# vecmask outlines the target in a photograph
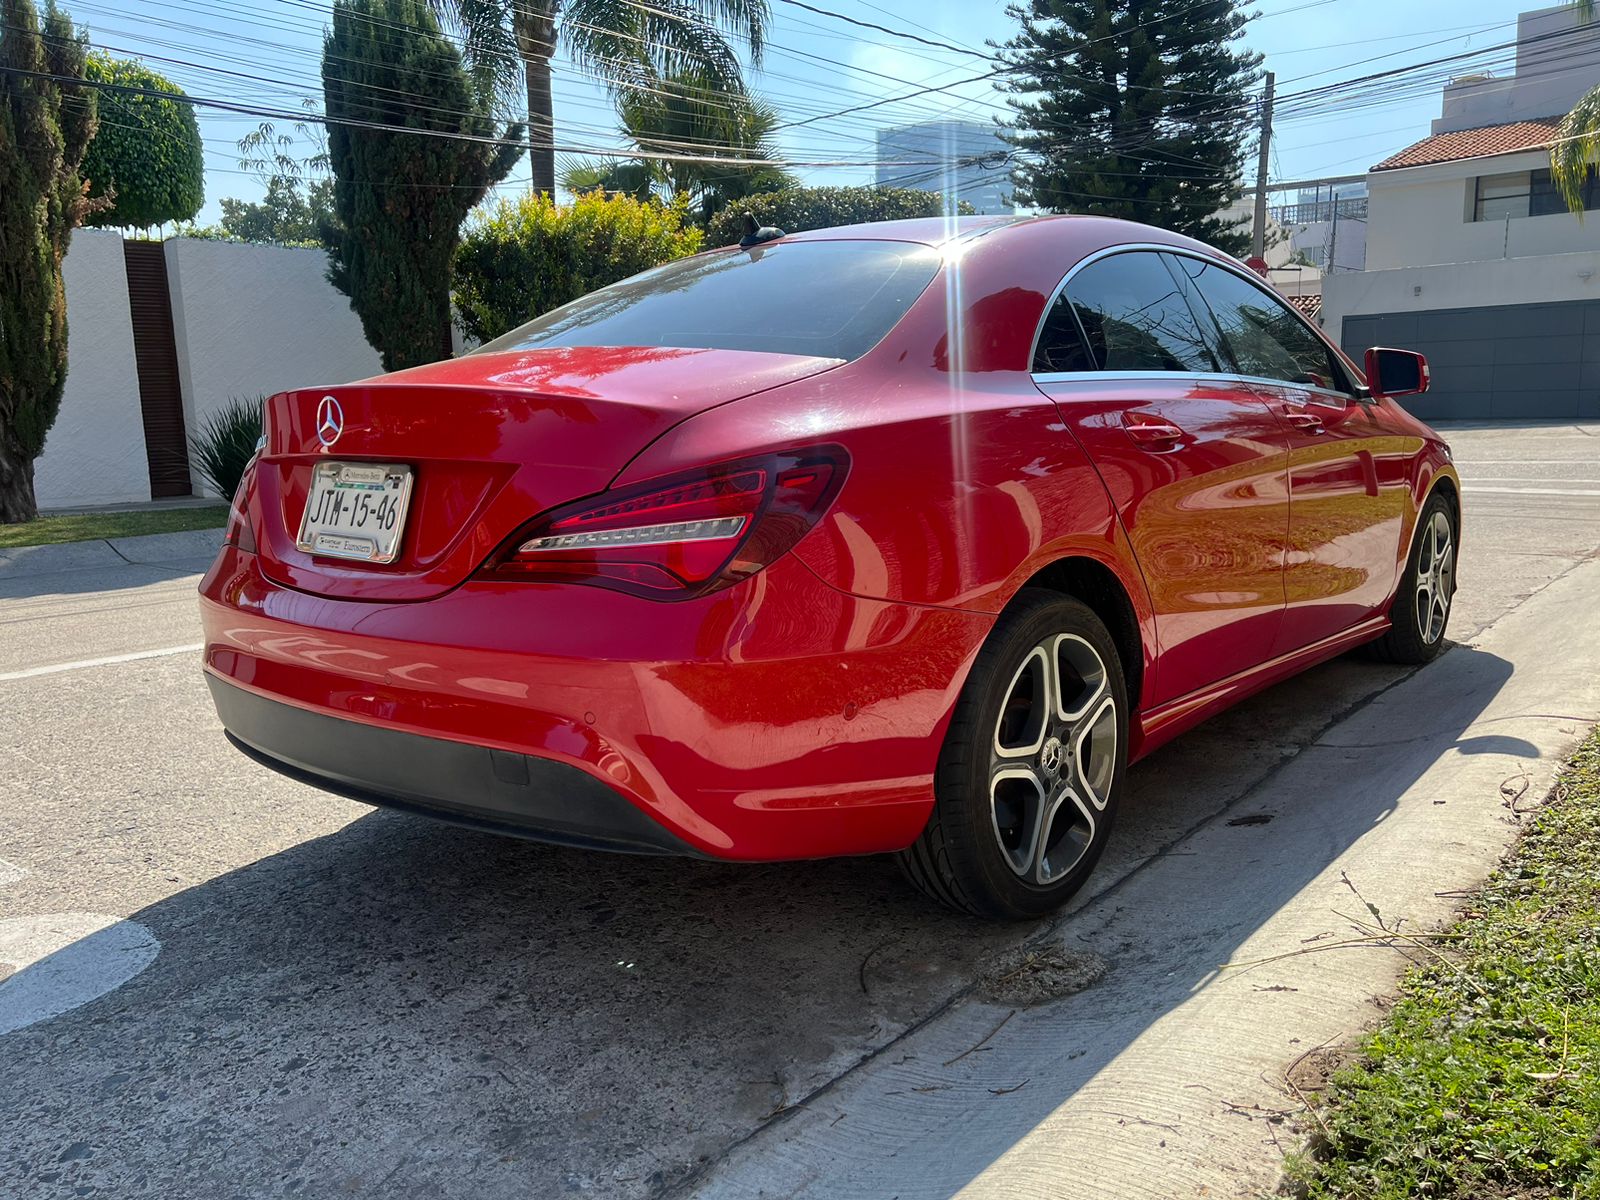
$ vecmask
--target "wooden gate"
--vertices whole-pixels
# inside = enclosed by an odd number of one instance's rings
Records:
[[[189,465],[186,427],[181,393],[164,247],[160,241],[123,241],[136,364],[152,498],[187,496],[194,494]]]

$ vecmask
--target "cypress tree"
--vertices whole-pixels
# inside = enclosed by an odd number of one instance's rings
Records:
[[[1244,162],[1258,114],[1253,92],[1262,58],[1237,46],[1247,19],[1236,0],[1027,0],[1006,10],[1022,25],[1018,35],[997,49],[1009,70],[1004,85],[1016,115],[1005,136],[1018,153],[1014,175],[1017,202],[1061,212],[1097,213],[1156,225],[1203,240],[1233,254],[1246,252],[1249,237],[1239,223],[1218,215],[1240,196]]]
[[[42,27],[32,0],[0,0],[0,523],[22,522],[37,516],[33,467],[59,410],[67,372],[66,303],[60,269],[72,231],[97,205],[87,199],[79,169],[96,129],[96,98],[91,88],[71,81],[85,78],[86,46],[67,15],[48,3]]]
[[[492,93],[468,74],[455,47],[442,36],[437,20],[422,0],[336,0],[322,63],[330,165],[334,175],[334,222],[322,232],[330,250],[329,280],[348,296],[387,371],[419,365],[451,355],[451,269],[463,219],[493,184],[506,177],[520,155],[524,126],[514,125],[501,132],[491,113]],[[467,137],[395,132],[396,128],[433,131]],[[340,123],[342,119],[386,126],[381,130]],[[467,138],[501,138],[499,145]]]

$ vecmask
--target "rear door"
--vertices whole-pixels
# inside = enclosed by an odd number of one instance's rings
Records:
[[[1217,322],[1228,356],[1282,422],[1289,450],[1291,512],[1285,568],[1286,611],[1275,649],[1283,654],[1342,632],[1382,609],[1394,584],[1411,501],[1409,463],[1421,444],[1390,427],[1382,406],[1356,399],[1353,380],[1334,352],[1304,319],[1269,289],[1212,261],[1174,255],[1171,262],[1190,279]]]
[[[1131,250],[1096,259],[1072,273],[1042,325],[1033,365],[1035,382],[1051,397],[1100,472],[1139,561],[1155,611],[1160,658],[1145,706],[1171,700],[1243,670],[1270,657],[1284,609],[1283,547],[1289,519],[1286,452],[1280,424],[1258,391],[1225,375],[1213,332],[1199,319],[1171,267],[1154,251]]]

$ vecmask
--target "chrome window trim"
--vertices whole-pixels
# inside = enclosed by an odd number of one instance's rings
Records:
[[[1069,379],[1148,378],[1198,378],[1253,382],[1276,387],[1293,387],[1318,394],[1337,397],[1346,404],[1359,400],[1359,384],[1352,376],[1356,391],[1347,392],[1288,381],[1245,376],[1228,373],[1128,371],[1114,372],[1106,371],[1035,373],[1032,368],[1045,324],[1057,301],[1079,272],[1093,264],[1122,253],[1155,252],[1190,258],[1235,274],[1279,304],[1337,356],[1341,354],[1322,331],[1247,268],[1217,254],[1207,254],[1185,247],[1140,242],[1115,244],[1090,253],[1068,270],[1047,301],[1035,330],[1029,353],[1030,373],[1036,382],[1061,382]]]
[[[1279,388],[1288,388],[1308,393],[1314,397],[1325,397],[1339,402],[1341,407],[1347,407],[1351,404],[1360,402],[1360,397],[1353,393],[1329,389],[1306,383],[1301,383],[1246,376],[1239,376],[1246,382]]]
[[[1193,371],[1129,370],[1107,371],[1094,370],[1078,372],[1051,372],[1031,373],[1035,383],[1046,383],[1091,382],[1099,380],[1172,380],[1201,381],[1232,378],[1223,374]]]
[[[1086,383],[1107,380],[1183,380],[1199,382],[1220,382],[1248,384],[1281,389],[1293,389],[1337,401],[1342,409],[1357,401],[1357,397],[1347,393],[1316,387],[1312,385],[1233,373],[1183,372],[1152,371],[1099,371],[1032,373],[1035,384]]]

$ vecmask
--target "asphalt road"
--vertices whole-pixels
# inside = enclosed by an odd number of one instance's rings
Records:
[[[991,927],[932,909],[878,859],[747,868],[593,855],[479,835],[334,799],[258,768],[224,743],[198,675],[193,593],[198,561],[0,577],[0,978],[0,1116],[0,1195],[185,1196],[647,1197],[683,1188],[771,1119],[875,1056],[947,1006],[997,956],[1040,930]],[[1600,424],[1450,429],[1468,498],[1452,638],[1467,643],[1600,550]],[[1159,889],[1167,853],[1405,673],[1342,659],[1263,694],[1136,767],[1114,841],[1065,930],[1123,884]]]

